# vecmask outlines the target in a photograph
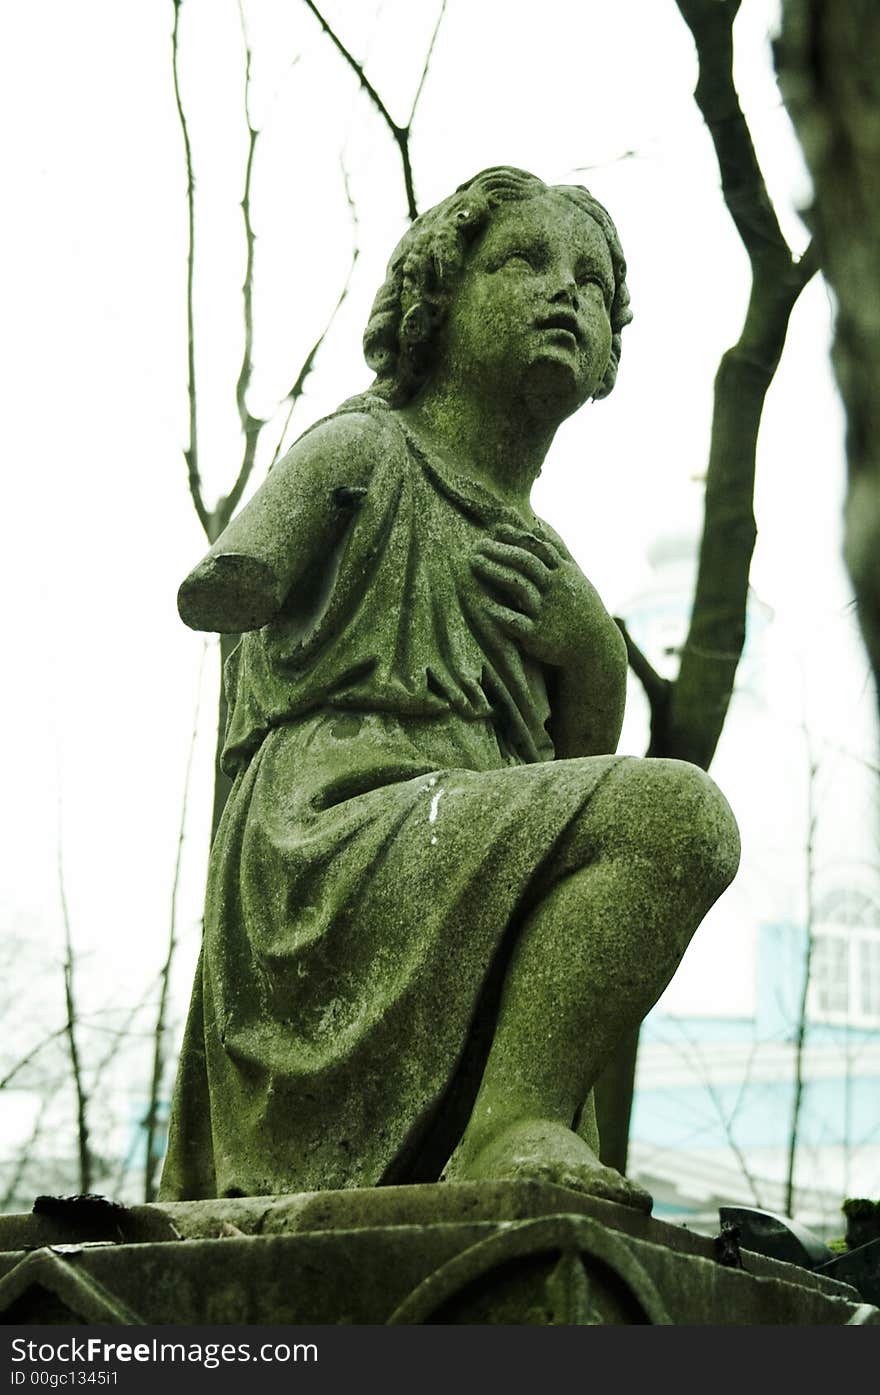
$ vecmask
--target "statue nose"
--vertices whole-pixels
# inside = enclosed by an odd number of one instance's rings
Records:
[[[578,305],[578,296],[577,285],[573,277],[570,276],[565,279],[551,298],[553,303],[564,302],[570,304],[576,309]]]

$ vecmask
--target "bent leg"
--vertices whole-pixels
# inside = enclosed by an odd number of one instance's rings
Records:
[[[572,1130],[593,1085],[623,1034],[643,1018],[670,980],[696,927],[735,874],[739,848],[734,816],[712,782],[700,770],[680,762],[626,760],[616,767],[584,812],[554,870],[558,878],[525,923],[513,953],[504,984],[494,1039],[470,1122],[445,1174],[449,1180],[505,1176],[540,1177],[642,1206],[651,1205],[648,1196],[599,1163],[596,1153]]]

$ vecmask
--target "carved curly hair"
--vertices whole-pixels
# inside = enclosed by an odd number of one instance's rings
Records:
[[[605,398],[615,385],[621,349],[621,330],[632,318],[626,279],[626,265],[616,228],[604,207],[582,186],[565,185],[549,186],[530,173],[511,167],[491,167],[465,182],[449,197],[417,218],[398,244],[389,263],[386,279],[375,299],[363,340],[365,359],[377,376],[368,392],[378,394],[394,407],[408,402],[431,376],[438,332],[444,321],[469,250],[486,228],[495,210],[505,203],[530,200],[550,193],[567,198],[598,224],[606,239],[614,271],[615,293],[610,309],[612,344],[607,370],[593,397]]]

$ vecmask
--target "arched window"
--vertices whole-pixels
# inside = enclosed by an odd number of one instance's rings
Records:
[[[813,1021],[861,1027],[880,1027],[880,900],[856,887],[833,889],[819,902],[815,914],[809,997],[809,1016]]]

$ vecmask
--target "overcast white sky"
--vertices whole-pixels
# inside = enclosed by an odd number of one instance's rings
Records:
[[[69,902],[87,1004],[135,1001],[161,962],[202,643],[176,619],[175,589],[205,548],[185,478],[185,170],[171,78],[172,0],[30,0],[7,10],[0,87],[6,137],[3,229],[6,537],[0,558],[5,605],[4,770],[0,927],[31,945],[20,952],[61,1021],[57,855],[59,807]],[[692,40],[669,0],[450,0],[411,139],[417,194],[423,209],[487,164],[520,164],[552,182],[585,182],[612,211],[628,256],[635,321],[625,332],[619,387],[562,429],[536,492],[537,509],[559,528],[610,607],[620,611],[651,582],[647,551],[658,536],[698,530],[714,371],[721,351],[737,337],[745,305],[747,263],[721,201],[714,155],[691,96],[696,74]],[[359,350],[362,327],[390,251],[406,225],[397,151],[368,101],[299,0],[246,0],[254,57],[253,120],[264,129],[254,174],[253,217],[258,235],[255,412],[270,413],[323,324],[347,274],[352,235],[338,159],[343,148],[360,223],[358,272],[295,418],[295,434],[370,380]],[[775,617],[773,711],[742,709],[762,734],[732,733],[731,782],[773,808],[766,760],[746,767],[742,752],[787,748],[788,771],[801,759],[789,697],[801,671],[814,722],[847,744],[865,744],[871,706],[864,661],[853,645],[845,610],[850,592],[839,561],[843,423],[827,359],[832,307],[819,277],[797,305],[782,366],[768,402],[760,441],[754,586]],[[243,248],[239,210],[245,149],[242,42],[235,0],[184,0],[181,27],[181,74],[199,189],[197,239],[201,451],[208,496],[229,487],[240,451],[233,389],[240,351]],[[796,212],[809,188],[771,73],[767,41],[775,4],[746,0],[737,27],[739,85],[783,227],[799,253],[808,240]],[[326,11],[399,120],[406,117],[438,9],[437,0],[326,0]],[[196,949],[207,845],[217,659],[209,653],[184,855],[176,999],[185,1004]],[[790,790],[770,822],[799,824]]]

